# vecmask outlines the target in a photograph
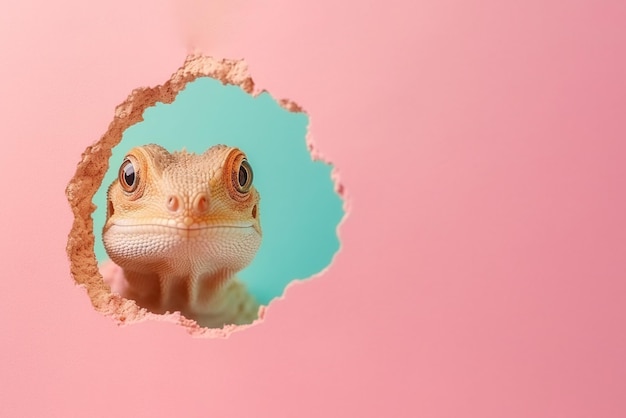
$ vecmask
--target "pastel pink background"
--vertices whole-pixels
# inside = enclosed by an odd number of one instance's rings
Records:
[[[5,1],[0,12],[0,42],[2,87],[0,137],[2,279],[0,283],[1,359],[0,416],[213,416],[626,417],[626,200],[624,196],[626,144],[626,3],[622,1],[468,0],[358,2],[269,0],[202,5],[163,1]],[[173,324],[153,322],[120,328],[93,310],[86,295],[71,279],[64,246],[73,219],[63,192],[84,149],[104,133],[116,107],[134,87],[161,84],[181,65],[189,47],[199,47],[216,57],[245,58],[259,87],[300,103],[310,112],[315,145],[337,166],[349,200],[350,214],[339,230],[344,246],[325,275],[288,289],[286,298],[271,305],[265,323],[224,340],[193,339]]]

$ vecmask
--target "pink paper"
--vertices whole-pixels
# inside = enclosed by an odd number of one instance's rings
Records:
[[[2,100],[0,171],[2,176],[0,305],[2,309],[2,416],[248,416],[537,417],[624,417],[626,372],[624,326],[626,319],[625,197],[626,113],[624,2],[582,1],[297,2],[284,0],[224,3],[215,9],[165,1],[45,2],[7,2],[0,13]],[[134,88],[164,83],[193,49],[224,58],[245,59],[257,86],[302,105],[310,114],[313,151],[333,163],[345,191],[349,213],[339,230],[343,247],[330,267],[317,278],[288,287],[285,297],[268,307],[263,323],[223,339],[195,339],[173,323],[150,321],[120,328],[93,309],[84,290],[73,283],[65,248],[73,219],[64,191],[84,150],[105,132],[117,107]],[[196,22],[212,15],[206,32]]]

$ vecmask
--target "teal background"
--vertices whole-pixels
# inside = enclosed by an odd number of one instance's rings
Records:
[[[100,188],[92,200],[98,209],[93,213],[96,257],[100,263],[108,258],[102,243],[101,234],[106,215],[106,189],[116,179],[118,169],[125,155],[132,147],[155,142],[172,152],[184,148],[191,152],[201,153],[211,146],[220,143],[238,147],[246,153],[254,171],[254,184],[261,196],[260,211],[263,238],[260,250],[251,265],[238,274],[260,302],[265,304],[283,293],[285,286],[294,279],[304,279],[320,271],[328,265],[339,246],[335,229],[343,216],[342,201],[334,191],[330,165],[312,160],[305,143],[308,121],[307,114],[289,112],[282,108],[265,92],[254,98],[236,86],[224,85],[212,78],[198,78],[180,92],[172,104],[159,104],[144,111],[144,121],[127,128],[119,145],[114,148],[109,169]]]

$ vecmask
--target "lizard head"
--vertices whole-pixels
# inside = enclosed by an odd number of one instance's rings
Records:
[[[253,259],[261,243],[259,203],[260,197],[252,183],[253,179],[252,169],[244,153],[239,149],[222,145],[213,146],[200,155],[183,151],[170,153],[161,146],[151,144],[131,149],[119,167],[118,177],[109,187],[107,197],[107,217],[103,232],[104,246],[110,258],[125,270],[148,274],[161,272],[169,278],[182,278],[208,276],[227,277],[247,266]]]

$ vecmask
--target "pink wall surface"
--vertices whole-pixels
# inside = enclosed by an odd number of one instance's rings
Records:
[[[2,279],[0,283],[1,375],[0,416],[248,416],[579,417],[626,417],[626,197],[626,78],[626,3],[622,1],[470,0],[356,2],[267,0],[212,3],[155,1],[30,1],[4,3],[0,11],[2,149],[0,160]],[[104,134],[115,109],[135,87],[160,85],[182,64],[187,52],[197,48],[219,58],[244,58],[258,87],[300,103],[310,114],[312,139],[321,154],[336,165],[348,199],[349,214],[339,231],[343,247],[330,268],[317,279],[288,287],[286,298],[271,305],[264,323],[222,339],[195,339],[173,324],[151,321],[122,328],[93,310],[84,290],[73,284],[65,248],[72,217],[64,192],[84,149]]]

